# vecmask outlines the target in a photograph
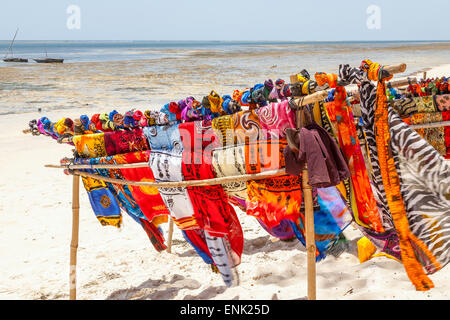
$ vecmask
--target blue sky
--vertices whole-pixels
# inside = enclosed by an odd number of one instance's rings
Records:
[[[209,0],[128,0],[124,1],[88,0],[22,0],[20,1],[2,1],[0,9],[0,39],[5,40],[11,39],[17,27],[21,28],[18,40],[237,40],[312,41],[371,40],[450,40],[449,24],[450,0],[372,0],[368,1],[364,0],[285,0],[281,1],[253,0],[229,0],[223,1]],[[66,23],[69,15],[66,11],[69,5],[78,5],[81,11],[81,29],[68,29]],[[379,6],[381,14],[381,29],[368,29],[366,23],[369,16],[366,11],[371,4]]]

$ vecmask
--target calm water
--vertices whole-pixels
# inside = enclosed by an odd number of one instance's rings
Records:
[[[117,107],[133,106],[158,110],[164,103],[191,95],[200,100],[213,89],[222,94],[231,94],[234,89],[242,89],[264,81],[268,78],[289,80],[289,76],[306,68],[312,76],[319,71],[337,73],[339,65],[345,63],[358,67],[364,58],[386,64],[408,63],[407,75],[434,66],[450,63],[450,42],[278,42],[166,41],[19,41],[14,42],[13,52],[15,57],[30,58],[30,63],[16,64],[0,62],[0,114],[35,111],[39,108],[50,110],[90,105],[105,112]],[[31,59],[45,56],[46,50],[49,57],[64,58],[64,64],[52,65],[37,64]],[[2,40],[0,44],[0,55],[2,59],[8,50],[11,40]]]

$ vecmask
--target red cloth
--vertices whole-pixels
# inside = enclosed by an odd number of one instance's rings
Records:
[[[450,159],[450,126],[445,126],[444,129],[445,139],[445,143],[447,150],[447,154],[443,157],[446,159]],[[443,121],[450,121],[450,111],[443,111],[442,114]]]
[[[167,248],[163,241],[165,241],[163,236],[153,223],[148,222],[147,220],[141,219],[140,218],[141,224],[143,228],[147,234],[152,244],[157,251],[160,252],[166,249]]]
[[[228,202],[227,196],[221,185],[212,185],[214,186],[187,187],[188,193],[191,199],[194,209],[195,216],[201,227],[212,236],[228,238],[233,252],[233,260],[235,264],[239,264],[243,248],[243,236],[242,229],[233,207]],[[211,147],[216,137],[211,127],[211,121],[195,121],[193,122],[186,122],[179,125],[180,133],[183,146],[183,152],[182,171],[185,180],[202,180],[216,178],[215,173],[211,164],[212,149]]]
[[[156,216],[165,215],[169,215],[169,212],[157,188],[153,187],[135,186],[130,185],[129,189],[144,215],[151,222]],[[135,181],[142,181],[153,182],[155,181],[152,170],[148,167],[141,168],[137,168],[119,169],[126,180]],[[136,152],[116,155],[114,158],[115,162],[119,164],[129,163],[148,162],[150,151],[146,151]]]
[[[108,156],[138,151],[149,150],[150,148],[148,144],[147,140],[143,134],[143,129],[134,129],[132,130],[122,131],[106,132],[104,133],[105,148]]]

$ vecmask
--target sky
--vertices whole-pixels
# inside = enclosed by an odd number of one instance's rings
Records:
[[[217,40],[290,41],[354,41],[365,40],[369,41],[396,40],[450,40],[449,24],[450,0],[296,0],[227,0],[223,1],[209,0],[67,0],[22,0],[20,1],[2,1],[0,8],[0,40],[9,40],[13,37],[16,27],[20,28],[17,40]],[[74,11],[67,12],[71,5],[79,9],[79,15]]]

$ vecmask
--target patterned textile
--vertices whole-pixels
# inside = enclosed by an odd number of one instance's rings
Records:
[[[118,154],[122,154],[137,151],[141,151],[150,149],[148,143],[143,134],[143,129],[132,129],[134,130],[120,131],[106,132],[104,135],[105,146],[106,152],[108,156],[112,156]]]
[[[427,112],[435,112],[436,110],[436,108],[434,104],[433,97],[431,96],[423,96],[421,97],[415,97],[413,98],[417,106],[417,111],[418,113]]]
[[[371,189],[370,182],[362,153],[351,110],[346,100],[346,90],[342,87],[337,87],[335,93],[334,108],[328,110],[328,114],[334,114],[337,121],[337,132],[340,146],[346,158],[351,174],[351,180],[354,190],[354,194],[358,212],[354,212],[356,222],[361,225],[369,228],[378,232],[383,232],[384,230],[377,208],[375,199]]]
[[[285,138],[286,134],[285,132],[286,128],[296,128],[295,117],[295,112],[290,108],[288,99],[279,103],[270,103],[269,105],[259,108],[257,112],[259,117],[260,125],[265,134],[268,139],[274,139]]]
[[[417,290],[423,291],[428,290],[434,286],[432,282],[426,275],[417,259],[414,248],[420,248],[424,247],[423,243],[410,231],[405,202],[401,192],[401,186],[399,173],[397,171],[396,162],[394,158],[394,151],[392,148],[391,139],[395,139],[395,137],[391,137],[389,124],[388,111],[386,92],[386,86],[384,80],[379,80],[379,72],[373,70],[379,70],[379,65],[366,60],[362,63],[368,64],[368,74],[370,80],[378,80],[377,95],[375,107],[375,134],[382,179],[387,198],[387,202],[393,218],[395,226],[399,236],[402,261],[406,271],[410,279],[415,286]]]
[[[249,111],[241,111],[233,114],[233,126],[236,142],[237,144],[241,144],[250,141],[264,140],[264,135],[261,129],[259,118],[255,110]]]
[[[415,129],[417,133],[421,136],[437,150],[440,155],[445,155],[447,152],[445,141],[445,127],[436,127],[434,128],[429,128]],[[428,113],[417,113],[411,116],[411,124],[423,124],[428,123],[443,122],[443,116],[442,112],[430,112]]]
[[[442,95],[436,95],[434,96],[436,108],[439,111],[446,111],[450,110],[450,94],[446,94]]]
[[[107,155],[105,146],[104,133],[95,133],[97,134],[78,135],[74,136],[73,139],[74,144],[77,151],[80,156],[85,158],[89,158],[102,157]]]
[[[169,214],[164,202],[161,197],[157,188],[156,187],[138,186],[129,185],[129,188],[133,197],[139,206],[148,221],[152,222],[155,217]],[[143,168],[137,168],[119,169],[125,179],[131,181],[139,181],[154,182],[155,179],[151,170],[148,166]],[[130,163],[148,162],[150,151],[140,151],[142,152],[137,152],[117,155],[113,157],[115,163],[120,164]]]
[[[168,125],[147,127],[143,128],[143,133],[148,140],[151,150],[164,151],[172,151],[172,150],[176,153],[182,152],[182,147],[180,134],[179,129],[179,124]]]
[[[391,138],[391,144],[398,158],[398,169],[401,176],[401,192],[404,197],[409,225],[411,242],[416,256],[422,265],[428,273],[433,273],[450,262],[450,240],[448,236],[450,229],[450,166],[431,146],[397,117],[390,109],[389,118]]]
[[[206,241],[205,234],[204,230],[200,229],[194,229],[190,230],[182,230],[182,234],[186,241],[191,245],[203,260],[207,264],[213,264],[214,262],[209,251]]]
[[[245,145],[238,145],[234,146],[230,146],[215,148],[212,153],[212,164],[217,177],[236,176],[246,174],[245,161]],[[237,198],[245,201],[247,197],[247,183],[244,181],[237,181],[224,184],[222,186],[229,198]]]
[[[399,99],[395,100],[389,102],[392,108],[402,117],[406,117],[417,112],[418,112],[418,107],[414,99],[415,98],[409,97]]]
[[[288,220],[281,220],[279,224],[271,228],[270,228],[263,223],[260,219],[256,219],[264,229],[272,236],[282,240],[287,240],[292,239],[296,237],[294,230],[290,221]]]
[[[212,127],[216,134],[217,138],[217,142],[216,142],[218,146],[228,146],[234,144],[233,123],[233,115],[225,115],[212,119]]]
[[[353,219],[344,199],[336,187],[331,187],[327,188],[317,188],[318,198],[320,207],[314,209],[314,221],[316,252],[316,261],[319,261],[325,258],[327,250],[331,248],[340,238],[342,231],[351,223]],[[298,220],[290,222],[297,237],[302,244],[306,246],[305,235],[305,220],[304,211],[302,211]]]
[[[176,225],[183,230],[200,227],[195,216],[194,209],[186,188],[180,187],[160,187],[158,189],[162,198]],[[183,181],[182,170],[182,157],[181,153],[168,152],[164,151],[151,151],[149,159],[149,165],[154,175],[156,182],[179,181]]]
[[[194,208],[194,211],[201,228],[205,230],[211,237],[226,237],[225,241],[230,242],[231,249],[239,262],[243,247],[243,239],[242,230],[233,207],[228,203],[226,195],[221,185],[211,185],[213,186],[193,187],[188,187],[187,189]],[[196,121],[187,123],[180,124],[180,128],[185,134],[181,135],[183,146],[183,160],[182,169],[185,180],[195,180],[216,178],[211,163],[211,153],[207,151],[208,147],[216,137],[212,129],[210,121]],[[195,147],[198,144],[199,148]]]
[[[131,186],[106,182],[105,183],[108,188],[118,201],[121,208],[132,218],[143,227],[155,249],[159,252],[166,249],[164,242],[164,238],[161,232],[157,227],[160,223],[167,222],[167,219],[155,219],[151,222],[149,222],[134,198],[130,190]],[[124,179],[120,169],[95,169],[94,172],[102,176],[120,179]],[[84,163],[93,165],[98,164],[115,164],[117,163],[112,156],[88,159],[81,159]]]
[[[283,175],[278,177],[249,181],[247,185],[248,194],[247,207],[247,214],[253,216],[262,222],[270,229],[280,224],[282,220],[289,220],[294,221],[299,218],[302,197],[301,180],[300,176]]]
[[[361,110],[367,144],[369,150],[372,170],[372,175],[371,180],[373,188],[375,191],[374,195],[377,200],[378,211],[380,215],[383,227],[385,232],[378,232],[372,229],[359,224],[358,227],[377,247],[382,252],[392,255],[398,259],[401,259],[399,247],[399,240],[392,216],[386,198],[386,194],[381,176],[381,172],[378,157],[378,151],[375,138],[375,113],[376,87],[367,78],[366,74],[359,69],[352,68],[348,65],[340,65],[339,72],[339,78],[343,81],[350,83],[359,85]]]
[[[120,212],[120,208],[116,198],[113,193],[102,180],[81,176],[82,181],[87,192],[91,206],[99,222],[104,226],[113,226],[120,228],[122,221],[122,216]],[[77,164],[82,163],[82,160],[75,159],[74,163]],[[85,170],[89,173],[96,173],[95,170]]]

